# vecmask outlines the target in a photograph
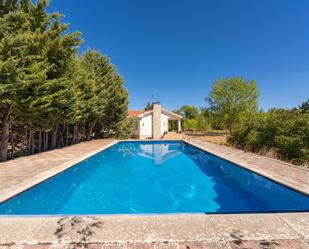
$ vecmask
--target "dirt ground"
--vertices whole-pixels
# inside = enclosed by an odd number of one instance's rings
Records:
[[[191,133],[185,134],[190,137],[195,138],[213,143],[223,145],[227,145],[227,139],[229,135],[226,131],[214,130],[209,132],[203,133]]]

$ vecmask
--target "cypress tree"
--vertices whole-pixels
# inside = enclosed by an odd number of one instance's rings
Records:
[[[11,157],[14,156],[15,146],[20,154],[29,154],[78,142],[85,139],[89,141],[92,137],[113,136],[123,137],[130,133],[128,120],[126,119],[128,99],[127,92],[123,85],[123,80],[107,57],[96,51],[90,50],[80,57],[77,56],[77,49],[81,41],[79,32],[69,33],[67,24],[61,22],[61,15],[57,13],[47,13],[46,8],[48,4],[48,0],[39,0],[35,2],[28,0],[0,0],[0,130],[1,134],[0,155],[0,161],[7,160],[9,140],[11,144]]]
[[[10,120],[13,112],[24,121],[28,127],[33,128],[33,120],[38,120],[37,116],[45,116],[50,121],[43,124],[50,128],[58,122],[68,108],[68,101],[72,92],[72,87],[68,84],[69,80],[66,77],[67,66],[66,62],[76,51],[76,47],[80,42],[79,33],[72,33],[64,34],[68,27],[67,25],[59,22],[60,15],[56,14],[48,14],[45,10],[47,6],[47,1],[41,0],[34,4],[30,1],[25,0],[23,1],[2,1],[0,5],[5,7],[0,16],[0,101],[2,130],[0,152],[0,161],[6,160],[9,137]],[[49,109],[45,109],[48,105]]]
[[[29,65],[27,65],[29,44],[31,44],[32,34],[27,31],[26,26],[27,15],[20,10],[16,4],[10,3],[7,1],[1,2],[0,31],[1,29],[0,38],[0,82],[1,82],[0,89],[0,98],[2,129],[0,155],[0,160],[3,161],[7,159],[7,153],[10,129],[10,123],[13,109],[18,105],[19,98],[18,94],[19,90],[23,86],[21,74],[24,72]]]
[[[96,109],[97,115],[97,122],[96,136],[98,137],[115,135],[120,134],[119,130],[122,125],[120,123],[126,120],[127,116],[128,96],[127,92],[123,85],[123,79],[117,72],[108,58],[97,51],[89,50],[81,57],[82,65],[86,68],[90,75],[90,78],[95,81],[97,101],[94,108]]]

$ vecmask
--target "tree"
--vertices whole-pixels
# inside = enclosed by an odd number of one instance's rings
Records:
[[[72,124],[79,124],[79,126],[85,126],[86,130],[86,139],[89,140],[92,138],[93,132],[93,128],[99,116],[99,112],[97,102],[98,104],[98,99],[96,95],[96,91],[95,80],[91,79],[91,75],[87,71],[87,67],[83,64],[81,56],[80,58],[76,58],[72,61],[71,74],[71,79],[73,79],[75,83],[77,102],[76,110],[75,115],[71,123]],[[74,142],[78,140],[76,137],[73,138]],[[77,136],[76,131],[75,132],[75,136]]]
[[[56,140],[59,125],[63,124],[67,117],[73,110],[75,106],[74,100],[75,100],[74,84],[69,73],[72,59],[73,61],[77,50],[77,49],[81,42],[80,33],[78,32],[71,33],[67,32],[68,24],[60,22],[61,15],[57,14],[47,14],[44,6],[37,16],[46,16],[46,18],[50,20],[47,26],[49,28],[46,32],[50,38],[47,47],[45,56],[47,57],[48,61],[52,67],[48,74],[48,80],[52,82],[51,86],[47,94],[50,96],[52,101],[51,106],[51,110],[49,114],[50,128],[52,131],[51,148],[56,148],[57,141]],[[46,26],[43,21],[39,21],[41,28]]]
[[[95,120],[96,128],[96,136],[108,136],[122,134],[120,130],[123,126],[122,122],[127,122],[128,95],[126,90],[123,85],[123,79],[117,72],[108,58],[97,51],[89,50],[82,55],[81,59],[82,65],[90,75],[90,79],[94,81],[95,85],[95,94],[97,97],[97,102],[91,107],[95,110],[96,116],[91,119]]]
[[[305,101],[298,106],[298,110],[299,109],[304,113],[309,113],[309,99],[306,101]]]
[[[8,155],[13,159],[16,147],[18,155],[30,154],[78,142],[82,140],[89,140],[95,135],[124,137],[129,134],[130,123],[127,119],[128,94],[123,84],[123,80],[108,58],[97,51],[89,50],[82,57],[77,56],[77,49],[81,41],[79,32],[68,32],[68,24],[61,22],[61,13],[47,13],[48,0],[18,0],[10,1],[0,0],[0,130],[1,134],[0,149],[0,161],[6,160]]]
[[[196,120],[197,120],[197,123],[196,130],[202,132],[206,132],[210,130],[211,130],[211,126],[210,119],[202,115],[199,115]]]
[[[236,125],[241,125],[251,115],[257,111],[257,99],[259,94],[257,90],[255,81],[251,80],[247,81],[239,77],[231,78],[217,80],[212,86],[212,90],[211,91],[206,99],[209,105],[211,112],[222,120],[229,132],[232,132]]]
[[[309,164],[309,117],[308,113],[304,113],[295,108],[291,110],[285,109],[277,109],[273,108],[266,112],[259,112],[251,119],[246,121],[244,125],[234,130],[229,140],[233,144],[243,149],[263,154],[267,154],[269,153],[273,156],[275,156],[279,159],[287,160],[293,163],[307,165]]]
[[[148,102],[147,103],[144,109],[145,111],[152,110],[152,105],[153,107],[152,103]]]
[[[20,120],[24,120],[26,126],[32,130],[33,123],[38,121],[40,116],[45,118],[45,126],[51,128],[61,120],[68,107],[69,96],[72,92],[72,88],[68,83],[66,76],[68,60],[76,51],[76,47],[80,42],[79,33],[65,33],[68,27],[66,24],[60,23],[60,14],[48,14],[46,11],[48,1],[40,0],[35,3],[29,0],[22,0],[18,1],[2,1],[0,5],[5,5],[0,14],[0,102],[2,130],[0,153],[0,161],[6,161],[9,136],[10,122],[13,113],[18,116]]]
[[[183,116],[186,119],[192,119],[197,118],[197,117],[199,114],[199,109],[196,107],[188,105],[184,105],[180,107],[176,112]]]
[[[197,119],[192,119],[188,118],[183,120],[183,125],[182,125],[184,130],[189,131],[196,131],[198,126],[198,122]]]
[[[34,10],[43,2],[39,1],[35,6],[29,1],[24,1],[16,2],[6,1],[4,5],[8,4],[9,8],[4,8],[9,12],[1,12],[0,21],[0,100],[0,104],[2,123],[2,129],[0,155],[0,161],[6,160],[10,128],[11,115],[19,108],[22,109],[31,102],[31,97],[28,92],[34,92],[35,86],[46,79],[46,74],[49,66],[42,54],[42,51],[46,42],[47,38],[40,30],[32,30],[34,17],[30,7]],[[38,113],[34,108],[27,113],[19,112],[29,116],[34,112]]]

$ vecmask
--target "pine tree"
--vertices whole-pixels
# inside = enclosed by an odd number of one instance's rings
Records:
[[[46,11],[47,1],[40,0],[35,4],[30,1],[25,0],[15,2],[9,1],[1,2],[6,12],[1,12],[0,23],[0,100],[2,131],[0,153],[0,161],[6,161],[9,136],[10,121],[12,113],[14,113],[25,122],[27,127],[33,127],[33,120],[39,120],[38,116],[43,116],[49,120],[43,125],[51,130],[67,112],[73,89],[68,82],[70,82],[66,76],[68,60],[76,53],[76,47],[80,42],[79,33],[73,33],[63,34],[67,29],[67,25],[59,22],[60,15],[56,14],[48,14]]]
[[[123,78],[118,74],[108,58],[97,51],[89,50],[81,57],[82,64],[90,74],[90,78],[95,82],[97,101],[93,107],[96,111],[97,125],[96,136],[108,136],[120,134],[119,130],[122,125],[121,122],[126,122],[127,115],[128,97],[127,91],[123,86]]]
[[[5,9],[11,10],[1,15],[0,20],[0,31],[1,29],[0,39],[0,104],[2,123],[2,130],[0,152],[0,161],[5,161],[7,157],[7,152],[10,128],[10,123],[12,112],[20,100],[19,94],[21,89],[23,88],[22,73],[26,71],[28,66],[27,61],[30,55],[28,53],[34,37],[28,32],[27,26],[28,24],[27,19],[27,15],[18,8],[19,6],[12,3]]]
[[[15,144],[21,154],[30,154],[78,142],[85,139],[89,140],[94,136],[116,136],[123,137],[130,133],[130,122],[126,119],[127,113],[128,96],[123,84],[123,80],[112,65],[107,57],[96,51],[90,50],[80,57],[77,56],[77,49],[81,41],[79,32],[69,33],[67,24],[61,22],[61,15],[57,13],[48,13],[46,10],[49,0],[39,0],[35,2],[31,0],[0,0],[0,129],[1,133],[0,160],[3,161],[7,159],[9,141],[11,146],[10,155],[14,156]]]

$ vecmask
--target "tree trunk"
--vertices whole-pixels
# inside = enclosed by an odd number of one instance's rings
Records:
[[[45,150],[46,152],[49,148],[49,134],[50,133],[46,132],[45,141]]]
[[[35,152],[35,146],[34,133],[32,129],[31,132],[31,149],[30,150],[31,154],[34,154]]]
[[[43,148],[44,146],[43,150],[46,151],[48,150],[48,132],[44,132],[44,144]]]
[[[76,141],[76,124],[74,124],[73,128],[73,132],[71,144],[74,144]]]
[[[42,151],[45,151],[45,140],[46,132],[43,132],[42,137]]]
[[[79,127],[80,126],[76,125],[76,129],[77,127],[76,132],[76,142],[79,143],[80,141],[79,131]]]
[[[38,147],[37,151],[38,153],[41,152],[42,148],[42,133],[43,132],[39,131],[38,142]]]
[[[10,115],[12,106],[8,106],[3,112],[2,127],[2,131],[0,149],[0,161],[7,161],[8,143],[10,135]]]
[[[27,145],[27,155],[31,154],[32,148],[33,131],[32,128],[29,128],[28,138]]]
[[[64,142],[63,135],[64,126],[63,126],[58,129],[60,129],[59,134],[60,132],[60,137],[58,145],[58,148],[60,148],[64,146]]]
[[[78,142],[78,125],[76,124],[74,124],[73,137],[73,141],[72,141],[74,144]]]
[[[57,134],[58,126],[56,125],[53,130],[52,134],[51,143],[51,149],[55,149],[57,144],[56,142],[57,140]]]
[[[87,141],[91,140],[92,135],[93,133],[93,129],[95,124],[94,123],[90,123],[89,126],[87,136]]]
[[[11,133],[11,158],[12,160],[15,156],[14,151],[15,153],[15,144],[14,139],[12,126],[10,127]]]
[[[28,130],[26,127],[25,132],[23,144],[23,155],[27,155],[28,153]]]
[[[232,120],[228,119],[227,122],[227,128],[230,134],[232,133],[233,124]]]
[[[100,136],[100,131],[101,127],[97,125],[96,127],[95,125],[95,130],[94,128],[95,132],[94,137],[97,138],[101,137]]]
[[[66,135],[65,146],[69,145],[68,144],[69,138],[69,126],[67,123],[66,128]]]

